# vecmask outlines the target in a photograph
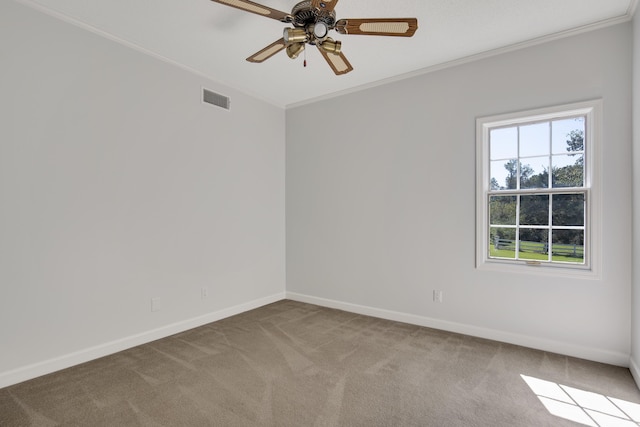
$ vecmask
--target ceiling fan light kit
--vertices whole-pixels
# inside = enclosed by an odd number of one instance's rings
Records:
[[[286,44],[295,43],[306,43],[308,40],[308,36],[307,32],[303,29],[295,28],[285,28],[283,32],[283,38]]]
[[[341,52],[341,47],[342,43],[339,41],[335,41],[331,38],[327,38],[320,46],[321,49],[329,53],[336,54],[334,55],[339,55]]]
[[[299,55],[301,53],[304,51],[304,44],[302,43],[293,43],[286,46],[286,52],[290,59],[296,59]]]
[[[339,0],[307,0],[297,3],[293,8],[290,14],[247,0],[213,0],[211,1],[294,25],[283,30],[283,37],[246,59],[250,62],[261,63],[284,49],[290,58],[295,59],[304,51],[306,44],[316,46],[336,75],[341,75],[350,72],[353,68],[342,52],[342,43],[329,37],[329,31],[334,30],[343,35],[366,35],[412,37],[418,28],[417,18],[392,18],[346,19],[336,20],[336,14],[334,9]]]

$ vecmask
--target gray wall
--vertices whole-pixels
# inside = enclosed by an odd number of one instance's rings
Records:
[[[633,243],[633,280],[632,303],[632,339],[631,370],[637,383],[640,384],[640,17],[636,11],[633,23],[633,172]]]
[[[626,366],[630,352],[631,238],[631,23],[627,23],[487,58],[356,93],[287,110],[287,294],[293,298],[511,342]],[[604,131],[602,167],[602,274],[598,280],[476,270],[475,266],[475,117],[594,99],[604,99]],[[309,118],[319,119],[326,127],[309,132]],[[432,302],[432,290],[444,291],[443,304]]]
[[[284,111],[13,2],[0,1],[0,344],[0,386],[205,322],[216,317],[282,298],[285,286],[284,211]],[[202,85],[231,97],[230,112],[200,102]],[[151,312],[152,297],[160,297],[161,311]],[[209,298],[201,300],[201,287],[209,288]]]

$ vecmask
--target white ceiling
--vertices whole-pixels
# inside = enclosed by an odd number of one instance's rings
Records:
[[[419,73],[450,62],[512,46],[630,19],[638,0],[406,0],[402,1],[378,0],[341,0],[336,7],[337,18],[418,17],[419,29],[413,38],[341,35],[334,32],[331,36],[343,43],[342,50],[355,69],[343,77],[334,74],[316,49],[307,49],[307,67],[303,68],[303,57],[291,61],[283,51],[261,64],[248,63],[245,59],[282,36],[283,23],[207,0],[18,0],[24,3],[187,68],[218,82],[281,107],[286,107],[396,78],[403,75]],[[262,4],[288,13],[297,0],[259,0]]]

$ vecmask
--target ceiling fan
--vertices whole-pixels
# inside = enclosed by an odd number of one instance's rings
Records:
[[[339,0],[307,0],[297,3],[289,14],[248,0],[212,0],[212,1],[270,18],[275,19],[294,26],[283,29],[283,37],[246,59],[250,62],[260,63],[285,49],[288,56],[293,59],[297,58],[305,49],[305,44],[315,45],[337,76],[350,72],[354,69],[341,51],[341,42],[328,37],[329,31],[334,30],[341,34],[412,37],[418,27],[417,18],[400,18],[336,19],[335,7]]]

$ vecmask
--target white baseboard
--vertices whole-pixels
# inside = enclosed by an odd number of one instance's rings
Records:
[[[602,349],[587,347],[535,337],[459,323],[399,312],[348,303],[290,292],[286,292],[287,299],[370,316],[467,335],[521,346],[535,349],[574,357],[624,367],[629,367],[630,361],[629,354],[621,353]],[[634,378],[640,379],[640,374],[636,377],[634,373]]]
[[[163,338],[235,315],[272,303],[279,301],[285,298],[284,292],[213,312],[207,314],[168,325],[152,330],[68,354],[55,358],[9,371],[0,373],[0,388],[5,387],[80,364],[119,352],[127,349]]]
[[[633,357],[632,356],[629,360],[629,368],[633,378],[637,386],[640,388],[640,370],[638,365],[635,361]]]
[[[370,316],[498,341],[565,355],[629,368],[636,382],[640,386],[640,368],[627,354],[580,346],[518,334],[399,312],[354,304],[290,292],[285,292],[262,298],[152,330],[41,362],[5,372],[0,373],[0,388],[8,386],[64,369],[178,333],[276,302],[286,298],[293,300]]]

